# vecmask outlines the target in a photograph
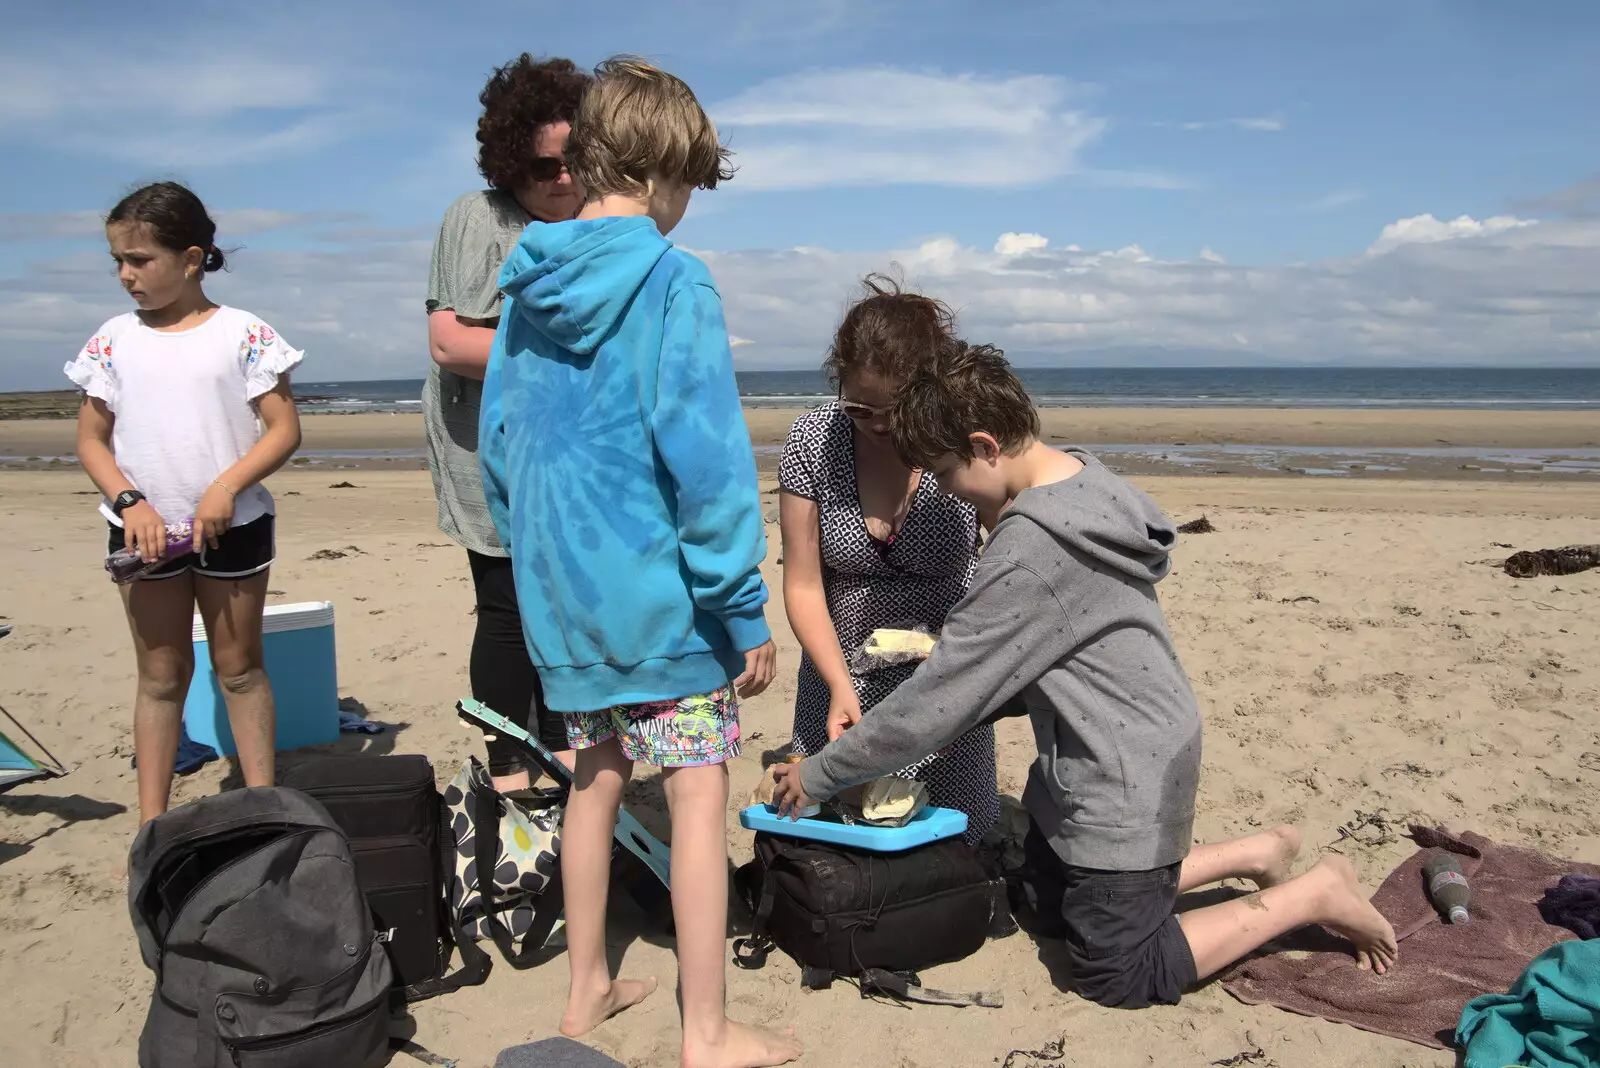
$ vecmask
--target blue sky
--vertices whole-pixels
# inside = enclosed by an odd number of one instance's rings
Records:
[[[1264,0],[1017,0],[1004,4],[890,0],[534,5],[495,3],[150,3],[135,6],[70,2],[11,13],[1,52],[0,389],[56,387],[61,364],[102,319],[127,307],[109,272],[96,218],[132,183],[166,176],[188,181],[220,215],[223,246],[244,246],[212,295],[263,314],[308,354],[304,380],[418,376],[426,363],[421,302],[429,241],[446,204],[474,185],[476,96],[489,69],[525,49],[590,64],[618,50],[645,54],[690,82],[735,150],[741,173],[724,189],[700,195],[674,240],[704,255],[721,282],[742,366],[813,366],[857,276],[895,263],[911,282],[957,305],[969,335],[1004,345],[1019,363],[1114,362],[1119,350],[1164,350],[1176,360],[1600,363],[1600,63],[1600,6],[1580,0],[1520,5],[1461,0],[1289,4]]]

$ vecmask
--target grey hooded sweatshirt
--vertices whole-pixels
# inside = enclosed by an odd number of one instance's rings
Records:
[[[1201,723],[1194,695],[1171,640],[1153,585],[1167,574],[1176,529],[1152,501],[1085,452],[1072,451],[1086,467],[1068,480],[1023,491],[995,527],[966,597],[951,611],[930,657],[906,682],[839,739],[799,765],[806,794],[819,800],[906,766],[940,749],[1017,698],[1026,706],[1038,746],[1022,802],[1063,861],[1081,867],[1122,871],[1147,870],[1180,862],[1189,852],[1201,753]]]

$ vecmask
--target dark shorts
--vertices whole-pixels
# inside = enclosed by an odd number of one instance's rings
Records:
[[[1136,1009],[1155,1004],[1176,1004],[1184,991],[1198,980],[1190,947],[1174,912],[1181,863],[1146,871],[1109,871],[1072,866],[1062,862],[1032,821],[1024,845],[1028,902],[1045,922],[1059,915],[1074,987],[1079,996],[1106,1007]]]
[[[159,580],[173,578],[190,571],[207,578],[225,580],[249,577],[268,569],[275,559],[275,522],[273,514],[266,514],[244,525],[230,528],[218,538],[218,547],[214,549],[207,546],[200,552],[171,557],[157,567],[140,576],[141,580]],[[108,555],[126,547],[124,528],[109,524]]]

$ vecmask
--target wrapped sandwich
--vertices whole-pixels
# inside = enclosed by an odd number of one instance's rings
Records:
[[[851,670],[859,674],[867,674],[891,666],[924,660],[930,655],[935,643],[935,637],[926,631],[911,629],[891,629],[885,628],[873,631],[851,662]]]

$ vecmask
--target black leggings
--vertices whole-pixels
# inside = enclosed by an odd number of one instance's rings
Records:
[[[470,658],[470,680],[473,697],[536,736],[551,752],[570,749],[562,716],[545,708],[540,681],[526,647],[514,585],[512,561],[507,559],[468,551],[477,601],[476,628]],[[520,746],[508,739],[498,738],[486,742],[490,775],[506,776],[531,767]],[[528,727],[536,721],[537,730]]]

